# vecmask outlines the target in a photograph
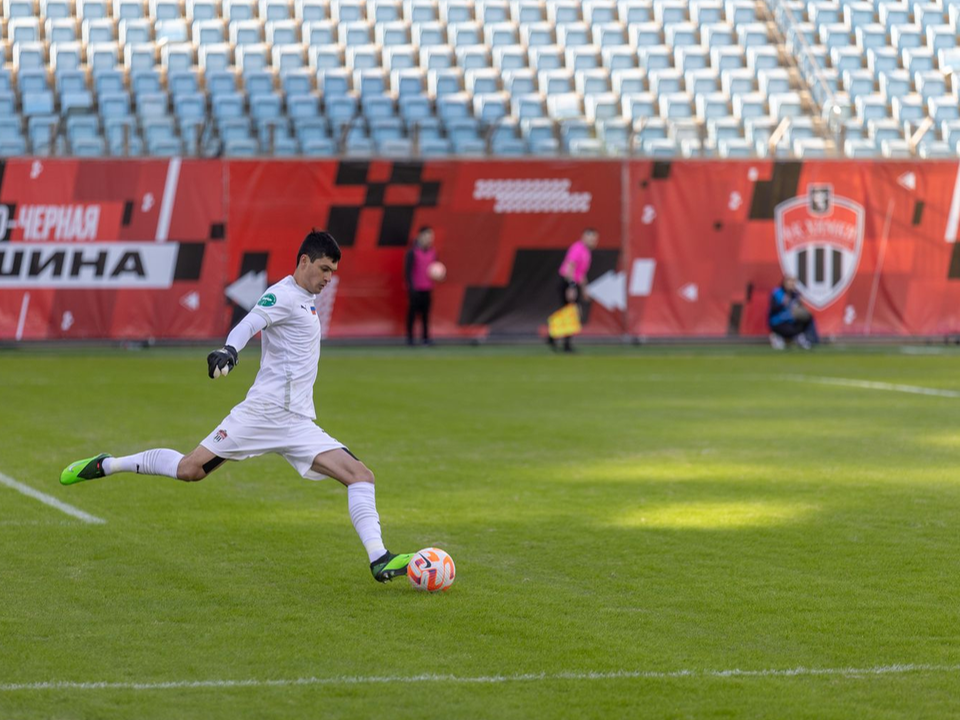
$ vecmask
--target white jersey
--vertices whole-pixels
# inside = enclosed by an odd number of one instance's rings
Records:
[[[245,404],[264,403],[281,407],[286,410],[312,419],[316,418],[313,396],[320,354],[321,328],[316,309],[316,297],[298,285],[292,276],[288,276],[268,289],[252,311],[265,319],[267,325],[262,331],[262,350],[260,370],[246,397]]]

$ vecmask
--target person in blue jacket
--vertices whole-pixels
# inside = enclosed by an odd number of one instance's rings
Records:
[[[819,341],[814,319],[808,308],[804,304],[796,286],[797,282],[795,276],[785,275],[781,284],[771,293],[768,320],[770,331],[770,343],[774,349],[783,350],[788,342],[795,341],[799,347],[808,350]]]

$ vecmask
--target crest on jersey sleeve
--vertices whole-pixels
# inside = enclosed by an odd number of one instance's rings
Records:
[[[809,185],[807,194],[781,203],[775,209],[775,231],[780,264],[784,274],[795,276],[804,301],[814,308],[822,310],[831,304],[847,289],[854,277],[860,260],[864,233],[864,208],[848,198],[836,196],[831,185]]]
[[[276,296],[272,293],[267,293],[258,301],[257,305],[264,307],[271,307],[276,304],[277,300]]]

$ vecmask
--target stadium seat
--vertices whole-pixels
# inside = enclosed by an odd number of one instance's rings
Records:
[[[723,139],[741,139],[745,136],[740,122],[734,118],[728,116],[720,118],[713,118],[706,121],[707,135],[707,139],[715,146],[719,148],[719,141]]]
[[[245,157],[249,158],[256,157],[260,152],[258,143],[255,140],[247,138],[239,138],[235,139],[225,140],[223,148],[224,154],[229,157]]]
[[[892,107],[893,117],[898,123],[911,122],[920,122],[927,114],[923,98],[919,94],[913,93],[913,94],[894,97],[892,101]]]
[[[54,155],[58,146],[57,142],[58,138],[59,120],[57,116],[50,114],[28,117],[27,134],[30,146],[34,153],[41,155]]]
[[[421,157],[444,157],[450,155],[453,151],[450,141],[440,138],[430,138],[421,140],[419,144],[419,153]]]
[[[912,157],[908,141],[899,139],[885,139],[880,142],[881,152],[883,157],[893,159],[908,159]]]
[[[632,122],[621,117],[614,117],[597,122],[597,138],[601,141],[605,154],[612,155],[621,155],[628,152],[632,133]]]
[[[919,156],[924,159],[946,159],[955,157],[956,153],[948,143],[940,141],[933,141],[928,143],[923,143],[919,146],[918,151]]]

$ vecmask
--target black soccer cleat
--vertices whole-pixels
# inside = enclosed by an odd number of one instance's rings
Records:
[[[394,554],[387,551],[385,554],[370,564],[371,571],[376,582],[387,582],[395,578],[406,574],[409,562],[414,557],[414,553],[404,554]]]

